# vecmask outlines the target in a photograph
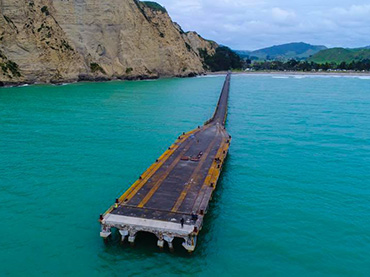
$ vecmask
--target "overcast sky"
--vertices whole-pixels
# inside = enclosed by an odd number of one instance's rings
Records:
[[[239,50],[253,50],[282,43],[303,41],[309,43],[323,45],[330,47],[338,46],[349,47],[358,47],[370,45],[370,1],[346,0],[182,0],[156,0],[165,6],[173,20],[179,23],[185,31],[194,30],[204,37]]]

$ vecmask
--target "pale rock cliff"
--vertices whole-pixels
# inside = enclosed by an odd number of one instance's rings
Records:
[[[19,65],[20,77],[7,78],[7,81],[47,82],[53,80],[66,80],[75,79],[80,72],[86,71],[86,67],[82,61],[81,56],[74,50],[64,32],[49,11],[52,1],[31,1],[9,0],[1,0],[0,33],[0,49],[7,58]]]
[[[198,54],[200,50],[206,50],[208,54],[208,55],[213,56],[216,52],[216,50],[219,46],[216,42],[208,40],[206,40],[203,38],[197,33],[193,31],[191,31],[183,34],[184,38],[188,40],[190,45],[194,49],[196,49]]]
[[[184,33],[178,25],[172,22],[170,17],[164,9],[157,9],[135,0],[0,0],[0,82],[62,82],[86,79],[137,78],[153,78],[165,76],[186,76],[204,73],[202,60],[199,53],[199,48],[206,49],[208,53],[213,54],[218,46],[216,43],[205,40],[194,32]],[[18,75],[11,65],[18,65]],[[6,66],[12,67],[13,72]]]

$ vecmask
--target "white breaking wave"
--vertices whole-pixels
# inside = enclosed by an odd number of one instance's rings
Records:
[[[196,76],[196,78],[213,78],[224,77],[227,75],[225,74],[219,74],[221,75],[216,74],[214,75],[206,75]]]
[[[287,76],[272,76],[273,79],[288,79],[291,77]]]

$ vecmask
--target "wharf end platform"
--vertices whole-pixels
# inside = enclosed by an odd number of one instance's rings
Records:
[[[100,215],[101,232],[100,236],[106,240],[112,234],[112,228],[118,229],[123,242],[128,236],[128,241],[133,245],[138,232],[147,232],[155,234],[158,238],[157,245],[162,249],[166,241],[172,251],[174,237],[183,239],[183,247],[190,252],[194,251],[197,241],[197,237],[202,227],[204,218],[207,212],[210,200],[215,189],[231,142],[231,137],[225,129],[225,124],[230,86],[231,72],[226,77],[218,103],[213,117],[203,125],[192,131],[180,135],[173,145],[168,148],[139,178],[105,213]]]

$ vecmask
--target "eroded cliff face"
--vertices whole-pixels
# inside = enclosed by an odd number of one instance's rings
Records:
[[[18,77],[14,76],[7,81],[47,82],[51,80],[65,80],[76,79],[79,73],[85,71],[86,67],[82,61],[81,57],[71,45],[65,33],[56,21],[49,10],[52,1],[30,1],[2,0],[1,5],[2,14],[0,17],[0,49],[8,59],[14,62],[18,65],[21,76]]]
[[[218,46],[214,43],[204,40],[194,32],[184,33],[178,25],[173,22],[165,10],[153,8],[135,0],[0,0],[1,13],[0,18],[0,65],[4,65],[9,60],[18,65],[20,75],[7,73],[4,66],[0,66],[0,81],[7,82],[55,82],[74,81],[79,79],[114,78],[152,78],[166,76],[186,76],[194,74],[200,74],[204,72],[203,64],[199,54],[199,48],[207,49],[208,53],[213,53]]]
[[[203,38],[197,33],[193,31],[188,32],[183,34],[184,38],[184,39],[188,40],[192,48],[197,50],[197,54],[199,55],[199,51],[202,50],[206,50],[209,55],[213,56],[216,52],[216,50],[219,46],[216,42],[208,40],[206,40]]]

